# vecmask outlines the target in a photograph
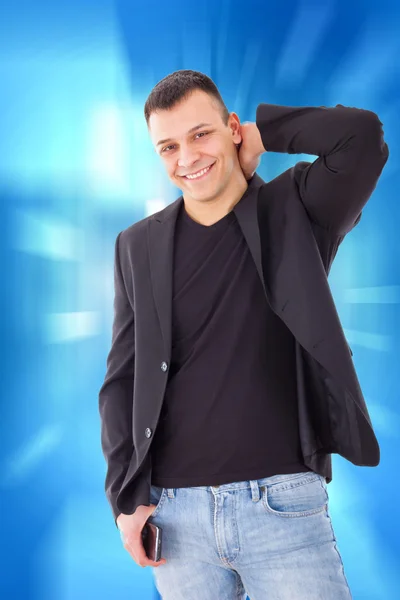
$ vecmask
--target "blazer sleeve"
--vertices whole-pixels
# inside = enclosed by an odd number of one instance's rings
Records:
[[[388,146],[384,140],[382,124],[377,115],[372,111],[344,106],[339,104],[334,107],[289,107],[263,103],[257,106],[256,121],[266,151],[280,152],[292,154],[299,153],[311,154],[319,157],[313,162],[299,161],[292,170],[299,192],[300,197],[310,218],[319,225],[339,235],[347,234],[361,219],[361,211],[375,188],[389,154]]]
[[[127,295],[120,264],[119,249],[121,233],[117,236],[115,244],[114,273],[114,311],[111,347],[107,359],[107,367],[104,381],[99,392],[99,408],[101,424],[101,441],[102,449],[107,465],[105,484],[106,495],[113,511],[115,523],[118,516],[121,512],[117,507],[116,498],[123,482],[133,453],[132,422],[132,405],[135,355],[134,346],[134,311]]]

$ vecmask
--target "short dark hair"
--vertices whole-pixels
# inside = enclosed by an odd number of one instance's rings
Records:
[[[160,80],[152,90],[147,99],[144,106],[144,115],[148,126],[150,115],[157,110],[166,110],[171,108],[181,100],[188,97],[193,91],[198,89],[203,91],[210,95],[216,102],[220,109],[223,122],[227,125],[229,116],[229,112],[223,100],[217,87],[211,78],[200,72],[192,70],[178,70]]]

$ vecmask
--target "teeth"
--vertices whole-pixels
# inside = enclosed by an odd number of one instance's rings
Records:
[[[210,166],[198,172],[197,174],[193,175],[187,175],[185,176],[189,179],[194,179],[201,176],[207,172],[210,169],[211,165]]]

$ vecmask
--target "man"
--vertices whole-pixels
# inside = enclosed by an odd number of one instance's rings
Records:
[[[140,566],[153,566],[157,588],[165,600],[195,600],[247,598],[342,599],[351,597],[329,515],[327,485],[332,480],[331,453],[338,453],[355,464],[375,466],[379,463],[379,448],[326,278],[343,237],[359,222],[364,205],[372,193],[389,154],[379,118],[371,111],[347,107],[288,107],[260,103],[254,123],[241,124],[236,113],[229,113],[214,83],[206,75],[186,69],[167,76],[155,86],[144,106],[150,137],[172,183],[182,190],[182,196],[163,210],[132,225],[118,235],[115,248],[115,307],[112,342],[105,380],[99,394],[103,451],[107,461],[106,492],[127,550]],[[255,172],[264,152],[310,153],[319,157],[313,162],[302,161],[266,184]],[[146,558],[140,536],[147,519],[163,529],[162,560],[156,563]]]

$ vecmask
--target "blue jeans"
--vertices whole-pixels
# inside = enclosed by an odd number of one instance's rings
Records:
[[[151,503],[157,507],[148,520],[163,528],[162,555],[167,563],[152,569],[156,586],[163,600],[246,600],[247,595],[253,600],[347,600],[352,598],[345,574],[328,510],[327,484],[322,476],[311,471],[304,473],[282,474],[255,480],[240,481],[216,486],[199,486],[180,488],[163,488],[151,485]]]

